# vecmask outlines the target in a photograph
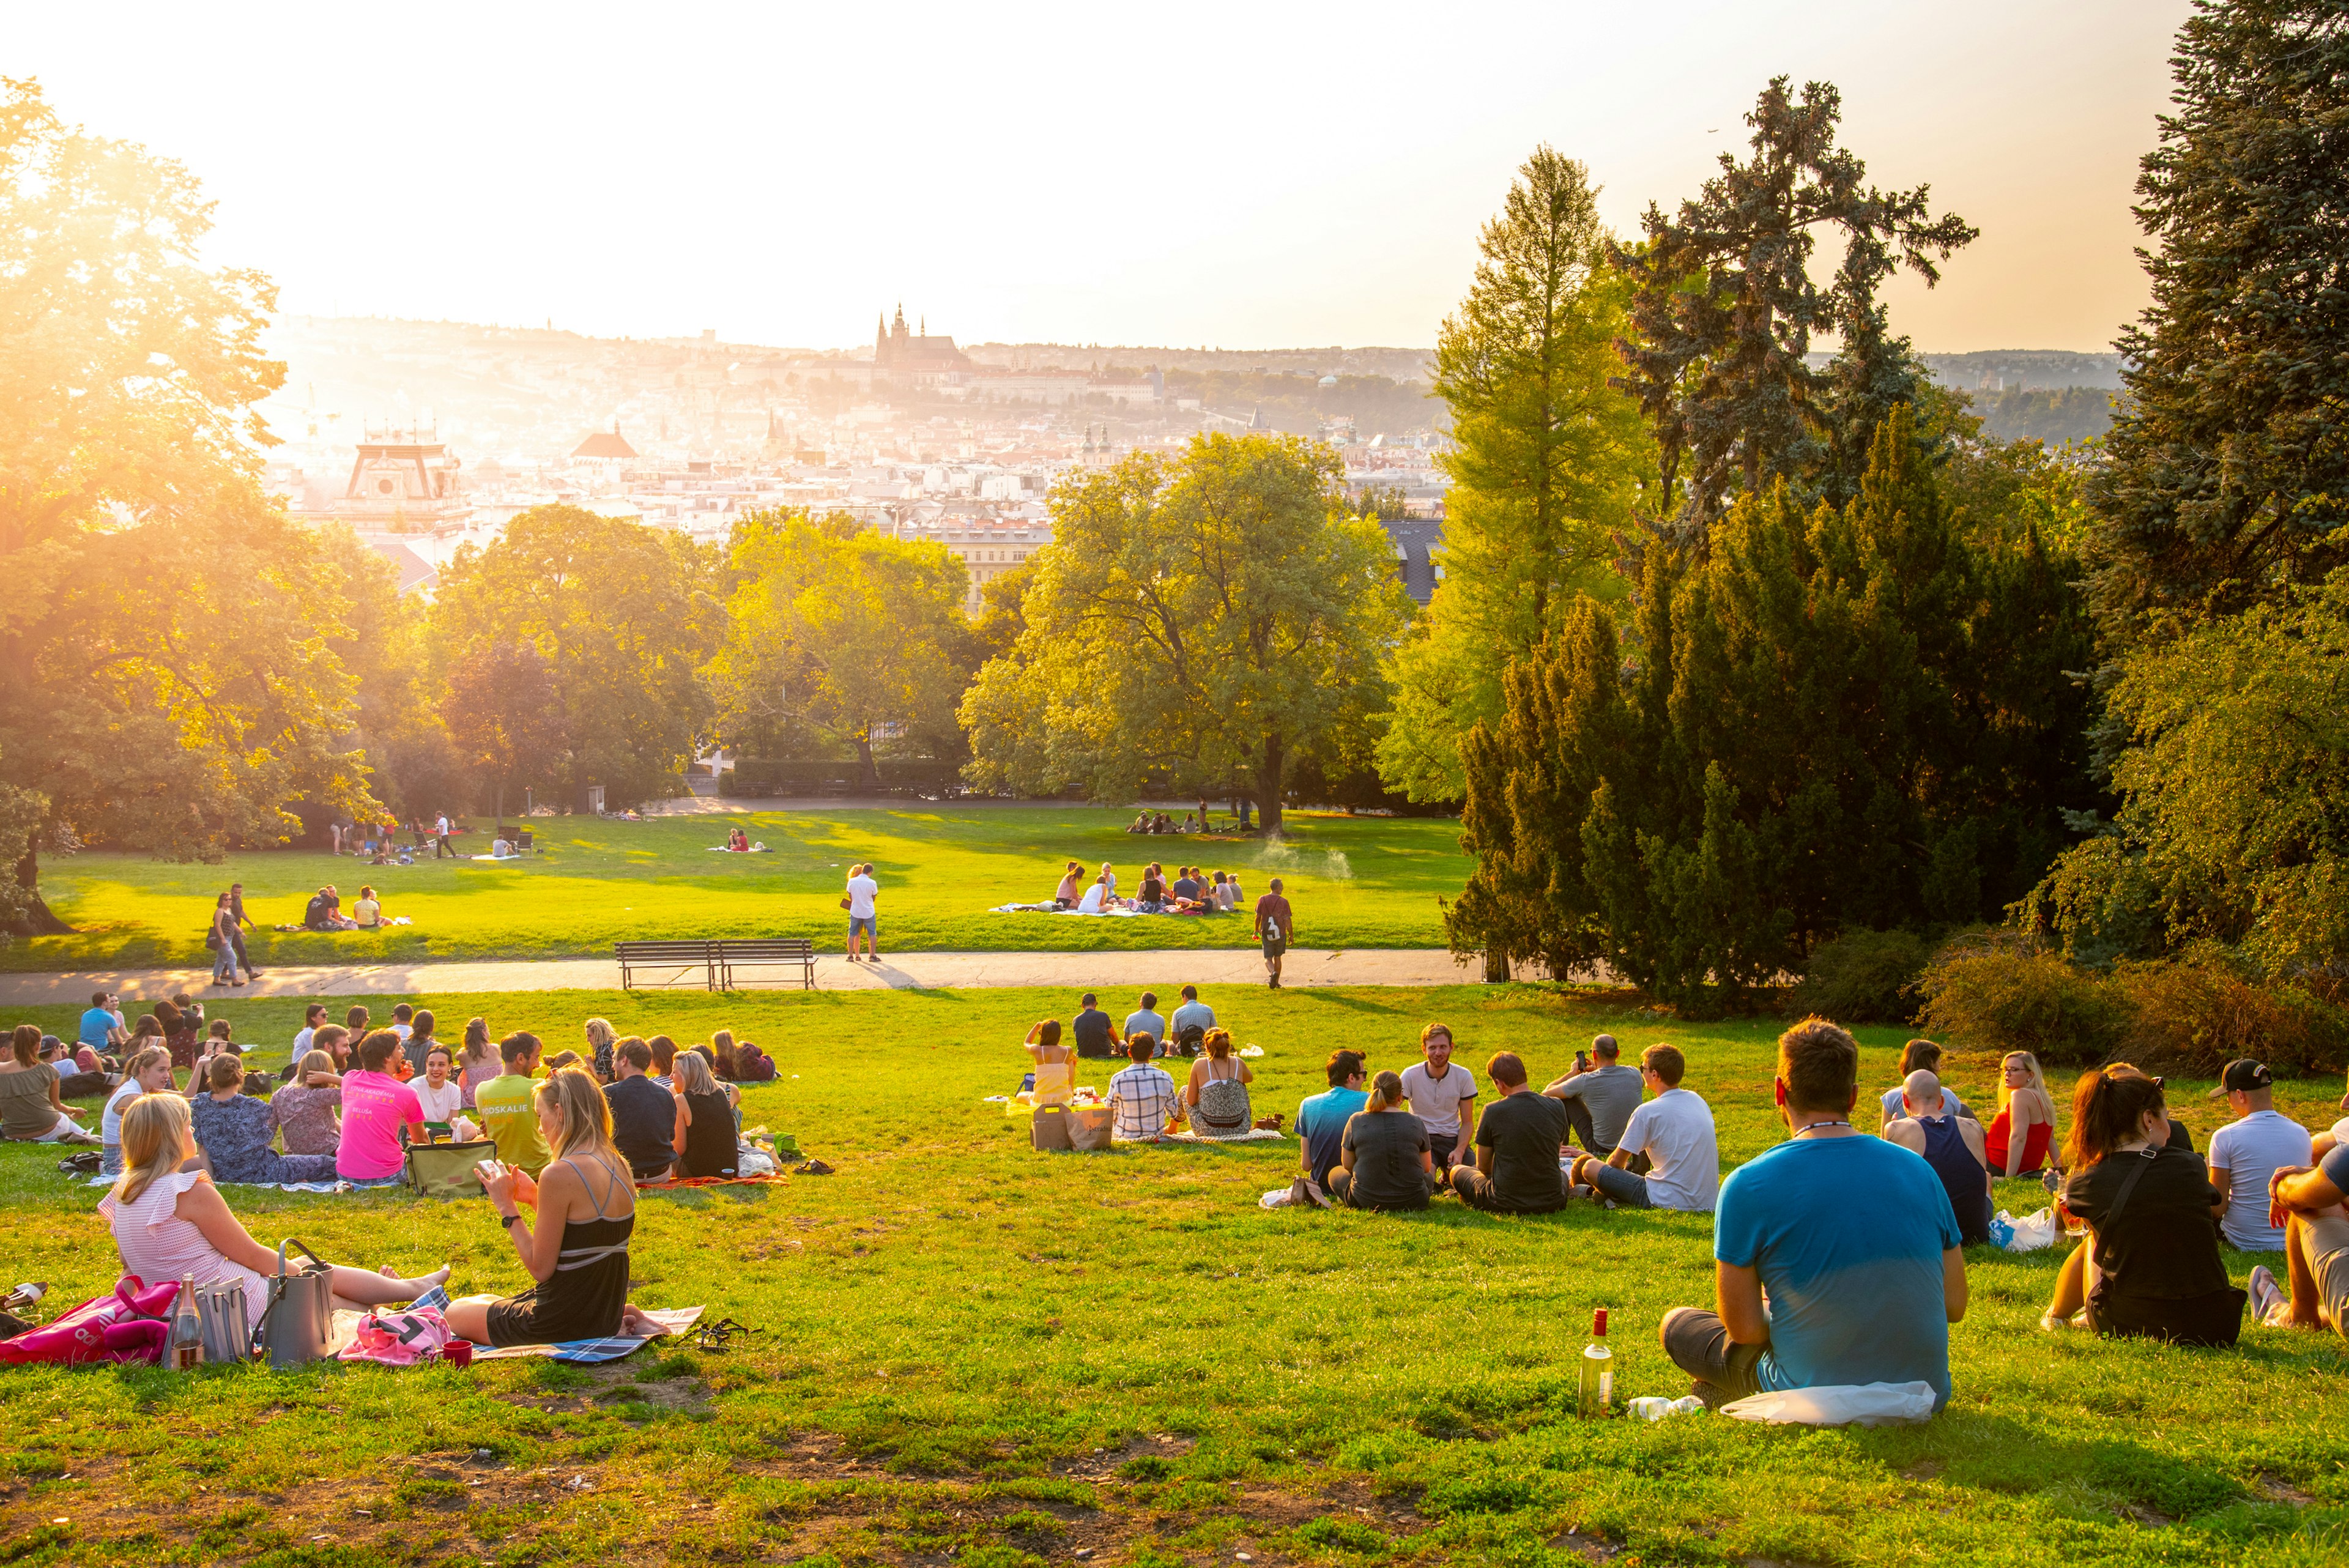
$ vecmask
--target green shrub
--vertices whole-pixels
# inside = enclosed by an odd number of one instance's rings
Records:
[[[2092,1065],[2110,1059],[2129,1037],[2133,1018],[2128,998],[2116,983],[2083,971],[2029,941],[1994,933],[1977,933],[1951,940],[1934,957],[1916,983],[1924,1002],[1918,1018],[1925,1033],[1971,1049],[2000,1052],[2029,1051],[2044,1064]]]
[[[2221,955],[2200,950],[2185,960],[2121,961],[2115,965],[2112,982],[2128,1001],[2132,1017],[2127,1054],[2139,1064],[2214,1078],[2230,1060],[2248,1056],[2266,1062],[2281,1076],[2340,1066],[2349,1040],[2349,1018],[2340,1008],[2292,986],[2262,987],[2232,971]]]
[[[1914,986],[1932,955],[1927,940],[1910,930],[1859,930],[1848,932],[1816,948],[1801,981],[1794,989],[1790,998],[1797,1010],[1846,1023],[1909,1022],[1918,1005]]]

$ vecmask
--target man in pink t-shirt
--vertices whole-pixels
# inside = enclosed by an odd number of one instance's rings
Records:
[[[405,1127],[410,1142],[424,1142],[422,1106],[415,1092],[384,1071],[390,1057],[401,1048],[398,1037],[388,1030],[367,1034],[358,1050],[358,1070],[345,1074],[341,1083],[342,1132],[336,1154],[336,1172],[343,1179],[356,1181],[380,1180],[400,1175],[405,1164],[399,1132]]]

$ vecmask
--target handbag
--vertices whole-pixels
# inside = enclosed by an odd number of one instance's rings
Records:
[[[252,1336],[243,1279],[201,1282],[195,1288],[193,1300],[202,1346],[202,1360],[208,1365],[244,1363],[252,1358]]]
[[[269,1300],[258,1329],[264,1350],[273,1369],[293,1366],[325,1358],[331,1354],[332,1315],[332,1272],[305,1244],[289,1237],[278,1248],[278,1272],[269,1282]],[[297,1266],[289,1262],[288,1249],[298,1250],[309,1262]]]
[[[406,1151],[403,1171],[407,1183],[418,1195],[441,1197],[478,1197],[485,1194],[475,1168],[481,1161],[497,1158],[495,1140],[482,1139],[465,1143],[409,1144]]]
[[[853,909],[852,900],[846,897],[843,897],[839,902],[839,908],[845,912]]]
[[[1087,1151],[1107,1150],[1112,1147],[1112,1108],[1103,1104],[1073,1106],[1067,1112],[1070,1146],[1073,1150]]]

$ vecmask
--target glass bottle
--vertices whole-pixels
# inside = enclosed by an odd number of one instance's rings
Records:
[[[191,1275],[183,1276],[171,1314],[168,1364],[176,1371],[191,1371],[203,1362],[202,1334],[195,1303],[195,1285]]]
[[[1593,1340],[1582,1353],[1578,1407],[1578,1415],[1585,1419],[1605,1417],[1612,1401],[1612,1354],[1606,1343],[1608,1309],[1595,1309],[1592,1331]]]

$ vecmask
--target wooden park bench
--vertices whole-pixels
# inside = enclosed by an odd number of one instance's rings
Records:
[[[736,991],[735,966],[795,968],[800,970],[803,990],[814,989],[815,956],[810,938],[772,938],[769,939],[724,939],[712,942],[713,960],[718,974],[717,990]]]
[[[717,990],[718,965],[716,950],[718,944],[707,939],[620,941],[615,944],[615,953],[622,970],[623,991],[635,989],[637,971],[674,971],[668,979],[646,981],[647,985],[670,986],[685,983],[688,971],[699,970],[706,989]]]

